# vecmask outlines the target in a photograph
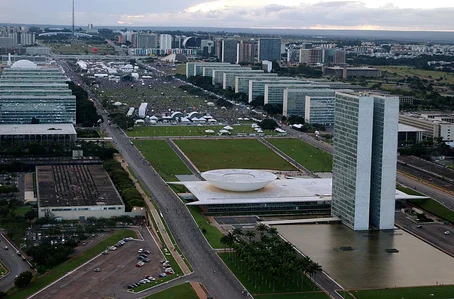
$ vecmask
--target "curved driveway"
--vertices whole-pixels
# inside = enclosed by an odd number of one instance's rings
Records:
[[[14,285],[15,276],[25,271],[29,270],[29,265],[25,262],[24,262],[20,256],[16,255],[15,251],[16,251],[6,239],[0,231],[1,236],[0,239],[0,258],[3,263],[10,271],[8,275],[0,280],[0,291],[5,291]],[[4,250],[4,246],[8,246],[9,250]]]

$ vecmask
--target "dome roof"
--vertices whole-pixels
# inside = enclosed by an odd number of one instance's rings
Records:
[[[246,192],[251,191],[255,191],[265,187],[276,179],[278,177],[272,173],[260,170],[240,169],[221,169],[217,170],[214,170],[201,173],[201,176],[211,184],[220,189],[227,191]]]
[[[33,69],[38,67],[37,64],[34,63],[29,60],[19,60],[11,65],[11,68],[18,69]]]

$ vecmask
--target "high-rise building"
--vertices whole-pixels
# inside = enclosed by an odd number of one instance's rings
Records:
[[[200,41],[202,42],[201,43],[200,48],[201,49],[204,56],[213,56],[215,51],[214,52],[215,47],[214,42],[215,41],[204,39]]]
[[[144,48],[148,49],[153,48],[157,48],[157,36],[156,34],[152,34],[140,33],[137,38],[137,48]]]
[[[302,48],[304,49],[300,49],[299,62],[303,64],[310,64],[311,53],[311,49],[306,49]]]
[[[398,97],[390,97],[336,92],[334,130],[334,146],[332,204],[332,215],[340,218],[344,224],[355,230],[367,230],[371,228],[386,229],[394,229],[396,168],[397,158],[397,140],[399,101]]]
[[[222,57],[221,61],[223,62],[236,63],[237,61],[237,47],[238,41],[233,39],[225,39],[227,40],[222,40]]]
[[[281,59],[281,39],[279,38],[260,38],[258,44],[258,61],[260,62],[264,60],[273,61],[277,61],[278,63]]]
[[[346,54],[345,50],[341,49],[336,49],[334,52],[334,54],[333,63],[338,65],[342,65],[346,64]]]
[[[251,64],[255,62],[255,42],[253,41],[240,41],[238,45],[238,53],[237,55],[238,59],[237,63],[249,63]]]
[[[162,51],[166,51],[170,49],[172,49],[172,36],[168,34],[160,34],[160,38],[159,49]]]

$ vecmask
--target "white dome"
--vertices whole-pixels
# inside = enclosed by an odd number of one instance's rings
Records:
[[[227,191],[244,192],[255,191],[265,187],[276,179],[278,177],[272,173],[260,170],[240,169],[221,169],[219,170],[214,170],[201,173],[201,176],[211,184],[220,189]]]
[[[37,64],[34,63],[29,60],[19,60],[11,65],[11,68],[18,69],[33,69],[38,67]]]

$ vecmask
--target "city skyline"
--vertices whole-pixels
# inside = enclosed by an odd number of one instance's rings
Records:
[[[103,0],[92,1],[78,0],[76,4],[76,26],[85,26],[90,23],[100,26],[113,26],[117,25],[134,26],[195,26],[263,28],[314,29],[389,30],[446,31],[453,31],[454,21],[451,17],[454,12],[454,3],[438,0],[427,2],[403,0],[398,0],[391,3],[387,0],[332,1],[318,0],[291,0],[237,1],[170,0],[158,6],[149,2],[138,0],[129,1],[127,5],[122,1],[113,0],[109,1]],[[7,23],[21,23],[66,25],[71,23],[72,1],[43,0],[38,2],[27,0],[5,0],[0,3],[0,19]],[[18,11],[16,7],[27,7]]]

